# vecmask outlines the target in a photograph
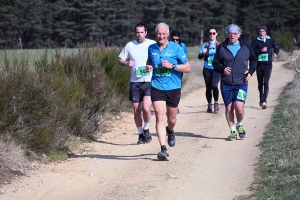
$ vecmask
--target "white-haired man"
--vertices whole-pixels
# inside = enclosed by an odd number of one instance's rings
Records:
[[[155,112],[156,118],[156,129],[161,149],[157,156],[158,160],[169,161],[169,154],[166,147],[166,131],[168,136],[168,143],[170,147],[174,146],[176,141],[174,132],[174,128],[176,123],[177,109],[180,100],[181,92],[181,81],[182,73],[190,73],[191,68],[185,53],[179,44],[173,42],[168,40],[169,34],[169,26],[165,23],[159,23],[155,28],[157,43],[149,46],[148,51],[147,71],[153,71],[153,74],[151,84],[151,98]],[[165,113],[167,113],[167,127],[165,127],[164,120]]]
[[[217,48],[216,53],[214,57],[213,64],[215,71],[216,71],[222,74],[221,83],[221,92],[226,108],[225,113],[228,124],[230,128],[230,134],[227,139],[230,141],[237,139],[236,128],[240,138],[243,138],[247,135],[242,124],[242,121],[244,117],[244,104],[246,100],[247,96],[248,86],[248,81],[252,76],[255,71],[258,60],[251,47],[248,43],[244,41],[239,39],[241,35],[242,31],[238,26],[234,24],[230,24],[226,29],[226,40],[220,44]],[[238,122],[235,124],[234,116],[234,111]]]

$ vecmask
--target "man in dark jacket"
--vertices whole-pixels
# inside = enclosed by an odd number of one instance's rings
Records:
[[[269,91],[269,81],[271,76],[272,70],[272,57],[276,58],[278,54],[279,50],[279,46],[274,39],[268,35],[267,34],[267,28],[265,25],[261,25],[258,29],[259,31],[259,35],[252,41],[251,45],[253,49],[253,50],[258,58],[258,63],[256,69],[257,78],[258,84],[259,95],[260,101],[259,99],[259,104],[262,109],[266,109],[267,107],[267,99]],[[272,50],[273,48],[273,52],[272,54]]]
[[[252,76],[255,71],[257,63],[257,58],[252,49],[250,45],[246,42],[239,39],[241,32],[241,28],[234,24],[230,24],[226,29],[226,40],[220,44],[217,48],[216,53],[214,57],[213,64],[215,71],[216,71],[222,74],[221,83],[221,92],[224,102],[226,109],[225,113],[228,124],[230,128],[230,135],[227,139],[231,141],[237,138],[236,129],[239,134],[239,138],[243,138],[247,135],[242,125],[242,121],[244,117],[244,104],[246,100],[247,96],[248,85],[248,81]],[[235,124],[234,115],[234,110],[236,114],[237,124]]]

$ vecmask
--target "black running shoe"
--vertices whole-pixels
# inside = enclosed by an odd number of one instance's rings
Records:
[[[137,144],[145,144],[145,138],[144,134],[139,134],[138,140]]]
[[[147,143],[151,142],[152,140],[152,135],[151,137],[150,132],[148,128],[147,130],[143,130],[144,134],[143,133],[144,137],[144,141]]]
[[[237,132],[239,133],[239,137],[242,139],[245,138],[246,134],[246,133],[242,125],[238,125],[240,126],[236,126]]]
[[[175,146],[176,140],[174,132],[174,130],[172,131],[167,128],[169,127],[166,127],[166,131],[168,136],[168,145],[171,147]]]
[[[169,154],[167,150],[161,150],[163,151],[159,152],[157,156],[158,160],[163,161],[169,161]]]
[[[207,113],[213,113],[212,106],[212,104],[210,103],[208,104]]]

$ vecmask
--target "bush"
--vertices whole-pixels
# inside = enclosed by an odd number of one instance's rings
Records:
[[[86,138],[93,138],[98,131],[99,117],[105,113],[114,110],[121,110],[129,105],[127,100],[129,87],[130,69],[118,66],[117,48],[87,48],[78,50],[78,53],[65,56],[61,55],[59,50],[57,50],[55,56],[50,58],[47,51],[42,55],[40,59],[29,65],[28,60],[15,58],[11,59],[4,55],[4,66],[2,67],[0,79],[1,83],[0,88],[0,136],[5,136],[10,140],[23,147],[27,151],[38,155],[47,154],[52,154],[56,152],[65,152],[69,149],[68,144],[69,137],[78,136]]]
[[[289,32],[285,32],[281,33],[275,33],[273,36],[276,41],[279,45],[279,48],[285,51],[290,52],[294,49],[295,45],[293,38],[294,38],[293,34]]]

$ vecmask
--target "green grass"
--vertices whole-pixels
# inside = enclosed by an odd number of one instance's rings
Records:
[[[275,108],[270,122],[267,127],[262,140],[259,145],[262,151],[258,161],[256,169],[255,180],[251,187],[253,190],[253,194],[247,197],[241,197],[237,199],[300,199],[300,136],[299,132],[300,128],[300,76],[298,73],[293,82],[287,85],[284,91],[280,96],[279,103]]]
[[[187,47],[189,53],[186,55],[188,55],[188,59],[190,60],[194,60],[199,58],[198,57],[200,47],[199,46],[196,46],[192,47]]]
[[[34,62],[38,60],[46,53],[50,61],[58,52],[63,56],[71,55],[72,53],[76,53],[80,50],[78,49],[26,49],[24,50],[0,50],[0,66],[4,66],[5,56],[6,56],[9,63],[16,62],[16,61],[19,62],[26,60],[28,60],[29,65],[33,65]]]

